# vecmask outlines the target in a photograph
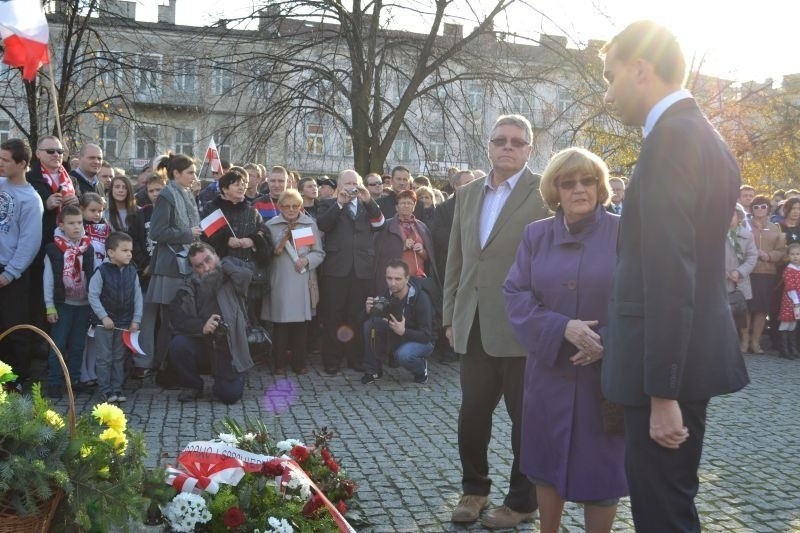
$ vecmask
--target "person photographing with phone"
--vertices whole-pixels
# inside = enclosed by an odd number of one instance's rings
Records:
[[[432,318],[434,313],[430,296],[420,287],[418,280],[410,278],[408,266],[402,259],[393,259],[386,265],[385,274],[387,292],[385,296],[369,297],[365,299],[365,307],[368,318],[364,325],[365,348],[365,373],[361,380],[362,384],[371,384],[383,377],[381,360],[388,350],[392,352],[399,365],[412,373],[415,383],[423,384],[427,382],[428,375],[426,358],[433,352]]]

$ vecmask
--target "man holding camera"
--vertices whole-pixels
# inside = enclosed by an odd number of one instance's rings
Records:
[[[407,264],[400,259],[393,259],[387,264],[385,276],[388,289],[388,297],[367,297],[366,302],[366,311],[369,317],[364,326],[365,348],[365,373],[361,380],[362,384],[373,383],[383,377],[381,361],[387,350],[391,350],[398,364],[411,372],[415,383],[425,384],[428,376],[426,359],[433,351],[432,319],[433,309],[431,299],[416,280],[411,281]]]
[[[213,248],[205,242],[191,244],[187,255],[194,272],[179,291],[169,307],[169,318],[176,334],[169,344],[169,361],[177,381],[184,389],[177,399],[182,402],[197,400],[203,392],[203,381],[200,370],[210,371],[214,377],[213,394],[224,404],[233,404],[242,398],[244,386],[244,372],[253,367],[247,340],[245,306],[246,293],[253,273],[243,262],[231,257],[226,257],[220,260]]]
[[[362,361],[363,357],[361,335],[362,303],[370,293],[374,282],[375,268],[375,256],[372,233],[383,228],[384,218],[379,207],[363,185],[361,176],[354,170],[343,170],[337,181],[336,198],[319,202],[317,226],[325,235],[324,247],[326,255],[322,271],[320,302],[325,341],[322,356],[325,372],[330,375],[337,374],[343,362],[356,371],[363,371]]]

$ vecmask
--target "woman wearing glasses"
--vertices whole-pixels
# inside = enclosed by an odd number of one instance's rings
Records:
[[[750,315],[750,324],[752,328],[752,334],[748,339],[747,330],[742,334],[741,345],[742,351],[757,354],[764,354],[763,350],[760,345],[760,340],[764,330],[767,314],[773,311],[779,292],[777,288],[779,284],[778,267],[784,261],[786,250],[786,242],[785,237],[779,225],[769,221],[770,213],[770,198],[759,194],[753,200],[751,206],[752,218],[750,222],[754,241],[758,251],[758,260],[750,275],[750,280],[752,291],[752,299],[748,301],[748,308]]]
[[[307,214],[303,212],[303,200],[297,189],[286,189],[278,198],[279,215],[269,220],[266,225],[276,249],[270,274],[271,291],[262,308],[262,318],[273,322],[274,328],[273,350],[275,362],[274,374],[285,375],[287,363],[287,349],[292,351],[291,365],[296,374],[306,374],[307,326],[316,307],[318,295],[311,294],[316,284],[316,269],[322,262],[325,256],[316,222]]]
[[[527,226],[514,263],[504,285],[506,308],[518,339],[528,352],[525,374],[520,470],[535,482],[542,532],[559,532],[564,501],[583,503],[586,531],[611,531],[619,498],[628,493],[624,469],[624,438],[618,428],[610,427],[615,420],[602,414],[608,406],[601,396],[600,380],[603,343],[600,334],[605,327],[616,259],[615,249],[620,217],[605,211],[610,195],[607,166],[597,155],[580,148],[569,148],[554,155],[541,178],[540,194],[556,216],[534,222]],[[635,183],[629,194],[636,194]]]

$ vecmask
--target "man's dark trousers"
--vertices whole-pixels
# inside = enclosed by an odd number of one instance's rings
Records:
[[[320,300],[323,314],[324,342],[322,349],[323,363],[326,369],[338,368],[344,362],[349,366],[361,366],[363,358],[362,318],[366,299],[370,294],[373,287],[373,279],[357,279],[354,269],[348,277],[325,276],[321,289],[322,294]]]
[[[202,390],[204,383],[200,372],[210,370],[214,378],[213,392],[216,398],[226,404],[233,404],[242,398],[244,387],[244,376],[233,368],[231,355],[226,341],[213,342],[210,336],[194,337],[179,335],[173,338],[169,346],[169,357],[172,369],[180,386],[196,390]]]

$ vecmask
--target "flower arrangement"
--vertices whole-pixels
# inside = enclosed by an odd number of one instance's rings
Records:
[[[262,422],[246,420],[244,427],[228,418],[222,422],[222,432],[214,440],[189,443],[178,459],[184,469],[166,468],[167,483],[173,488],[171,496],[160,504],[161,516],[174,531],[183,532],[195,531],[281,533],[308,532],[354,531],[343,515],[347,512],[346,502],[355,496],[356,486],[346,475],[328,447],[333,434],[324,428],[314,435],[314,445],[308,446],[297,440],[290,439],[274,443]]]
[[[125,527],[131,518],[142,514],[146,501],[142,494],[145,449],[141,434],[128,429],[124,413],[115,405],[102,403],[68,423],[41,394],[41,385],[34,384],[30,395],[3,393],[0,397],[0,502],[20,516],[35,514],[40,506],[58,496],[62,491],[65,496],[55,518],[58,531],[108,531],[112,526]],[[0,361],[0,383],[16,379],[9,366]]]

